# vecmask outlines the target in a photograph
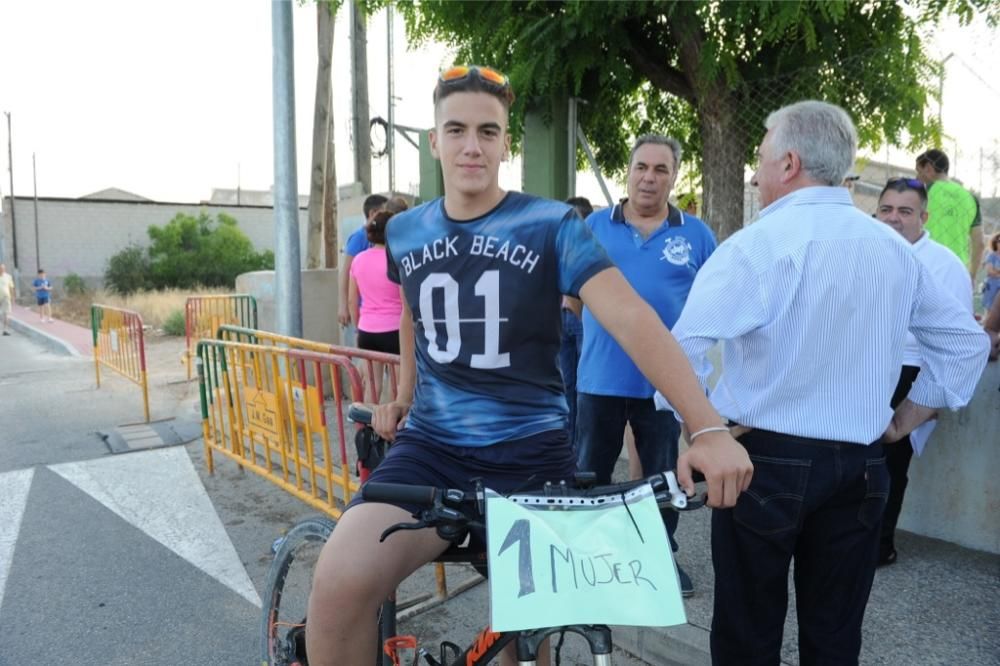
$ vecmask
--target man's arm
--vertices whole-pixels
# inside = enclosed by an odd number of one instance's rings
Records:
[[[985,246],[985,242],[981,225],[970,227],[970,250],[969,269],[971,277],[974,281],[977,273],[982,262]]]
[[[986,363],[989,350],[989,341],[964,304],[947,292],[947,288],[936,280],[922,264],[917,296],[909,328],[917,340],[922,361],[922,368],[907,397],[900,403],[884,436],[885,441],[897,441],[934,415],[938,408],[960,409],[970,401]]]
[[[394,441],[396,431],[401,428],[412,403],[416,378],[415,339],[411,312],[401,288],[402,309],[399,328],[400,350],[400,364],[396,397],[394,401],[377,406],[373,418],[373,429],[382,437],[388,441]]]
[[[608,268],[590,278],[580,290],[581,299],[601,324],[625,350],[648,379],[674,406],[692,432],[722,426],[722,420],[710,403],[679,345],[654,311],[632,288],[618,269]],[[703,472],[709,487],[708,505],[721,508],[733,506],[741,492],[749,486],[753,468],[745,449],[734,440],[727,431],[711,431],[697,437],[686,454],[678,460],[678,479],[687,490],[693,490],[691,468]]]
[[[351,323],[351,319],[348,307],[348,287],[350,272],[350,268],[354,258],[353,256],[345,252],[341,266],[338,286],[339,290],[338,319],[341,326],[346,326]]]
[[[348,309],[351,321],[357,322],[360,320],[359,313],[359,302],[360,302],[357,282],[353,276],[349,277],[348,300]]]

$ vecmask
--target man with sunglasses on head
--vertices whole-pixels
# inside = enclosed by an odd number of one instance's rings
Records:
[[[711,506],[731,506],[753,473],[748,458],[712,408],[675,341],[651,308],[633,291],[570,205],[500,189],[498,167],[509,154],[508,114],[514,97],[507,78],[491,68],[462,66],[443,71],[434,90],[435,126],[429,136],[432,152],[442,165],[445,195],[394,217],[387,227],[388,275],[401,286],[403,309],[400,325],[400,374],[397,400],[376,409],[373,425],[380,435],[394,442],[371,480],[473,490],[475,479],[502,493],[572,478],[576,463],[565,428],[567,409],[557,362],[560,339],[560,300],[563,295],[581,298],[659,389],[668,393],[698,437],[678,465],[681,484],[691,491],[691,467],[706,474]],[[310,664],[360,664],[369,660],[376,641],[374,619],[381,603],[405,577],[443,552],[448,545],[432,530],[401,531],[379,544],[381,532],[393,524],[411,522],[412,507],[365,502],[356,497],[343,515],[317,562],[308,612],[307,643]]]
[[[857,209],[842,184],[856,157],[857,133],[845,110],[827,103],[807,100],[780,109],[769,115],[754,178],[762,208],[756,221],[722,243],[699,271],[673,333],[705,383],[713,370],[705,355],[719,341],[723,341],[723,370],[710,397],[715,407],[733,423],[755,467],[752,482],[733,507],[712,512],[712,555],[716,581],[710,646],[715,666],[779,665],[788,599],[788,573],[793,559],[801,664],[857,664],[861,647],[861,626],[874,575],[879,543],[879,526],[890,484],[881,440],[898,441],[940,408],[958,409],[969,402],[984,366],[989,342],[961,304],[937,283],[901,236]],[[925,367],[894,414],[888,405],[899,374],[907,329],[915,335]]]
[[[927,207],[927,192],[921,180],[907,178],[897,178],[888,181],[880,195],[876,215],[877,219],[891,227],[910,243],[914,253],[928,271],[931,277],[944,287],[967,311],[969,321],[973,321],[973,299],[972,288],[966,268],[951,250],[931,238],[924,228],[928,218]],[[919,454],[934,428],[934,421],[929,421],[916,432],[910,434],[895,442],[884,442],[886,463],[890,478],[890,489],[881,528],[878,562],[879,566],[894,564],[898,556],[894,546],[894,536],[908,480],[907,473],[914,449]],[[902,369],[889,406],[895,409],[909,393],[922,365],[921,351],[914,334],[907,332]]]
[[[979,269],[985,245],[982,229],[982,220],[979,204],[973,195],[959,184],[949,178],[950,159],[942,150],[929,149],[916,158],[916,174],[927,188],[928,204],[928,218],[926,228],[931,237],[954,252],[967,268],[973,282]]]

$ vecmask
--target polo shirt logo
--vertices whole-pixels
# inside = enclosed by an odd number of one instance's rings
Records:
[[[687,266],[690,262],[690,254],[692,247],[684,236],[666,237],[661,259],[665,259],[672,264],[679,266]]]

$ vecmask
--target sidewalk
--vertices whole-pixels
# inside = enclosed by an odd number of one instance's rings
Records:
[[[56,353],[75,356],[92,356],[93,341],[91,330],[55,318],[52,322],[41,322],[37,313],[33,310],[23,306],[14,304],[10,317],[11,328],[17,333],[28,336]]]
[[[964,548],[951,543],[900,531],[897,537],[898,563],[877,571],[865,618],[861,665],[898,665],[957,664],[981,666],[1000,666],[1000,556]],[[618,627],[613,634],[616,646],[655,666],[697,666],[710,663],[708,642],[711,619],[713,576],[710,553],[710,509],[683,514],[677,533],[680,549],[676,559],[695,581],[695,597],[685,600],[688,625],[661,629]],[[489,606],[484,585],[479,585],[410,621],[423,628],[421,640],[435,646],[437,640],[453,634],[454,626],[467,618],[483,619]],[[90,330],[60,321],[42,324],[34,312],[15,305],[12,319],[14,329],[70,354],[91,355]],[[789,586],[789,613],[784,633],[783,663],[798,666],[794,591]],[[615,478],[626,478],[626,461],[621,458]],[[574,656],[571,663],[584,663]]]

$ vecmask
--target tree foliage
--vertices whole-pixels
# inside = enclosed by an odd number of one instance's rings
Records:
[[[824,99],[841,105],[854,117],[863,144],[876,147],[887,138],[915,146],[938,136],[939,128],[926,110],[940,68],[922,48],[923,27],[950,12],[967,22],[976,11],[989,11],[992,20],[999,11],[984,0],[914,0],[908,5],[895,2],[831,2],[824,0],[734,2],[667,0],[473,2],[445,0],[411,0],[395,4],[406,20],[408,34],[414,41],[439,40],[458,48],[458,61],[487,63],[507,71],[518,97],[513,114],[515,124],[522,116],[526,104],[568,93],[583,100],[577,115],[603,169],[619,176],[625,171],[629,144],[637,134],[653,131],[674,135],[702,167],[706,217],[724,237],[742,225],[743,172],[763,131],[765,116],[782,105],[802,99]]]
[[[149,260],[147,251],[137,244],[130,244],[129,246],[110,257],[105,268],[104,277],[105,285],[110,292],[122,295],[127,295],[148,288]]]
[[[179,212],[165,227],[153,225],[147,228],[151,243],[148,249],[134,243],[109,258],[104,277],[107,288],[113,292],[124,295],[148,289],[181,288],[192,288],[199,286],[233,287],[237,276],[244,272],[273,268],[274,256],[272,251],[256,252],[250,240],[239,228],[235,219],[223,213],[214,220],[204,213],[196,217]]]

